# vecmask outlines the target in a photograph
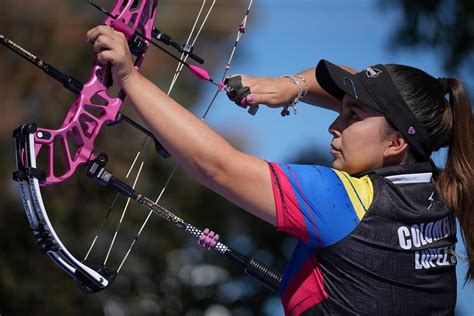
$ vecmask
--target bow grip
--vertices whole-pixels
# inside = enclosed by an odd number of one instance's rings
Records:
[[[111,27],[115,30],[121,32],[125,35],[126,39],[129,40],[135,33],[134,29],[126,24],[116,20],[112,20],[112,21],[110,24]]]

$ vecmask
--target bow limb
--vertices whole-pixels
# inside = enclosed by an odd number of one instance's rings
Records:
[[[43,201],[40,188],[40,179],[46,175],[36,168],[36,154],[34,146],[34,135],[37,127],[33,124],[27,124],[14,131],[14,135],[16,142],[17,165],[18,170],[15,176],[19,184],[20,193],[27,217],[41,251],[47,254],[62,270],[75,279],[76,283],[83,292],[88,293],[93,293],[107,288],[111,283],[115,277],[115,273],[104,267],[93,268],[75,258],[65,247],[56,233],[48,217]],[[22,158],[21,162],[18,158]]]

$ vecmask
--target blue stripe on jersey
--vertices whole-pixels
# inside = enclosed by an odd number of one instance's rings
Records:
[[[286,267],[283,276],[283,278],[279,286],[280,293],[283,293],[284,289],[288,286],[289,281],[291,281],[296,273],[298,272],[307,260],[310,260],[313,254],[304,244],[302,241],[298,241],[298,242]]]
[[[336,243],[345,237],[358,225],[360,221],[357,215],[343,183],[335,171],[326,167],[316,166],[279,164],[291,183],[299,205],[299,208],[305,220],[306,228],[310,236],[310,246],[315,247],[326,247]]]

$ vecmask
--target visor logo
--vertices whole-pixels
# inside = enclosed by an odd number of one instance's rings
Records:
[[[377,78],[382,71],[376,68],[370,67],[369,66],[366,70],[366,74],[368,78]]]

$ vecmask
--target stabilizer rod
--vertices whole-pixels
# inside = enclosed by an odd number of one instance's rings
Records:
[[[97,158],[90,163],[87,169],[87,175],[103,186],[111,188],[123,195],[134,200],[161,217],[199,240],[203,233],[201,230],[186,222],[181,218],[177,216],[162,206],[153,202],[148,198],[140,194],[127,184],[115,178],[110,172],[105,169],[105,165],[108,161],[106,154],[99,154]],[[244,255],[220,242],[218,242],[211,248],[224,255],[232,261],[240,266],[247,275],[259,281],[267,287],[277,292],[282,278],[281,273],[273,270],[253,257],[249,257]]]

